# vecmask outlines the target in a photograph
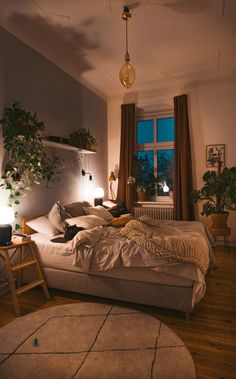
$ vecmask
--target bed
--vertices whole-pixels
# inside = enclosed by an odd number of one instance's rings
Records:
[[[107,225],[100,225],[81,231],[70,241],[63,243],[51,242],[51,237],[41,233],[34,233],[30,236],[35,242],[38,257],[46,280],[49,287],[64,290],[90,295],[166,308],[178,310],[184,312],[187,319],[193,311],[195,306],[204,296],[206,289],[205,276],[216,264],[209,237],[201,223],[196,221],[189,222],[173,221],[160,222],[152,225],[153,220],[149,220],[150,225],[144,220],[129,220],[124,226],[116,227]],[[146,240],[136,241],[137,230],[134,231],[134,226],[139,228],[140,224],[147,231],[158,230],[158,238],[166,243],[173,240],[181,247],[183,239],[190,241],[192,246],[195,240],[200,242],[200,259],[204,256],[204,268],[189,259],[185,260],[158,255],[152,251],[153,245],[149,248],[146,244],[151,242],[151,233]],[[33,272],[25,269],[24,278],[26,282],[33,279]],[[187,248],[187,256],[191,249]],[[59,233],[59,237],[64,235]]]

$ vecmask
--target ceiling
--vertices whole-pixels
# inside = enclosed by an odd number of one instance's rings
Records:
[[[236,0],[230,0],[64,0],[0,0],[1,6],[0,25],[73,77],[106,99],[122,95],[130,91],[144,94],[161,88],[211,80],[225,80],[236,76]],[[136,71],[136,81],[130,90],[123,88],[118,78],[119,69],[124,62],[125,46],[125,23],[121,17],[123,5],[129,5],[133,17],[128,23],[129,50],[132,64]]]

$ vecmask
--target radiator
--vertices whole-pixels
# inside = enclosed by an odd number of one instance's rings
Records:
[[[149,206],[141,207],[134,207],[134,214],[135,218],[142,217],[140,216],[146,215],[154,219],[161,220],[173,220],[173,206],[169,205],[170,206],[164,205],[160,205],[162,206],[153,206],[147,207]]]

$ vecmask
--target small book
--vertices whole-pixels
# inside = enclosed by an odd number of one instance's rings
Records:
[[[19,233],[15,232],[14,235],[15,236],[23,237],[27,237],[30,235],[23,233]]]

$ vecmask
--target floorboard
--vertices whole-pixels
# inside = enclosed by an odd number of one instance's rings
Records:
[[[236,249],[231,249],[230,254],[223,248],[217,248],[215,251],[218,267],[216,271],[210,273],[206,280],[207,284],[207,290],[205,296],[202,300],[196,307],[194,313],[191,317],[190,321],[186,321],[182,313],[177,311],[162,309],[153,307],[130,304],[128,305],[150,314],[164,322],[175,331],[184,342],[192,354],[196,367],[198,379],[236,379]],[[109,303],[109,300],[50,289],[51,300],[46,302],[41,288],[35,288],[22,295],[20,299],[21,309],[23,314],[27,314],[47,307],[84,301],[92,301]],[[11,297],[8,294],[0,298],[0,327],[10,322],[15,319]],[[124,304],[121,302],[115,302],[119,304]]]

